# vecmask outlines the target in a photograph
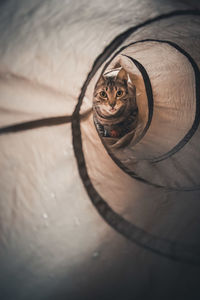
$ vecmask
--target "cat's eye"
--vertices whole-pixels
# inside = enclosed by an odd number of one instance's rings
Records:
[[[123,95],[123,91],[122,90],[118,90],[116,94],[117,97],[121,97]]]
[[[105,91],[101,91],[100,94],[101,97],[103,98],[107,98],[107,95]]]

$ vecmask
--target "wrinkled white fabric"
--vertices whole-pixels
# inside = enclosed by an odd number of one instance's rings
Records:
[[[0,298],[8,300],[99,299],[192,299],[199,296],[199,267],[171,260],[138,246],[119,234],[102,219],[91,202],[80,178],[73,150],[71,124],[34,129],[22,132],[0,135],[0,287]],[[158,15],[180,9],[196,9],[199,5],[195,0],[189,4],[185,1],[116,0],[108,1],[75,0],[55,1],[6,0],[0,4],[0,127],[22,122],[56,116],[71,115],[77,103],[81,87],[96,58],[115,37],[130,27],[138,24]],[[176,187],[195,186],[199,184],[199,132],[197,131],[191,141],[176,155],[176,160],[164,161],[155,167],[143,160],[136,165],[132,164],[135,157],[153,157],[169,150],[182,138],[193,122],[195,109],[194,74],[187,60],[169,46],[152,43],[134,46],[130,54],[142,62],[149,73],[155,98],[155,112],[149,132],[137,147],[126,148],[127,154],[120,153],[122,160],[147,179],[157,183]],[[186,192],[158,189],[135,180],[118,167],[108,154],[97,133],[91,116],[81,122],[83,149],[90,178],[96,189],[113,210],[135,225],[156,236],[173,241],[191,244],[199,244],[199,191]],[[199,17],[180,17],[164,20],[139,30],[125,41],[124,45],[139,39],[152,38],[174,40],[192,56],[198,65],[200,63],[199,48]],[[88,86],[84,100],[84,108],[90,108],[92,104],[91,97],[95,83],[103,67],[101,67]],[[147,117],[146,106],[147,102],[146,95],[137,94],[141,100],[140,113],[145,123]],[[139,76],[138,81],[138,91],[144,93],[144,84]],[[162,70],[162,61],[166,58],[167,62]],[[168,126],[162,123],[164,118]]]

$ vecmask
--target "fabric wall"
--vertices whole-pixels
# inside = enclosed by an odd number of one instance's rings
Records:
[[[200,62],[200,6],[197,1],[144,0],[80,1],[42,1],[8,0],[0,2],[0,113],[0,231],[0,298],[4,300],[105,299],[194,299],[200,298],[199,281],[200,272],[199,211],[200,205],[199,156]],[[99,136],[93,123],[92,108],[92,96],[95,85],[101,73],[119,63],[128,71],[136,86],[140,122],[135,135],[128,146],[108,148]]]

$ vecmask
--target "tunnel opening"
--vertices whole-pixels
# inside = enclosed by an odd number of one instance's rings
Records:
[[[101,74],[108,74],[116,71],[116,69],[123,68],[128,74],[131,81],[136,86],[136,100],[138,111],[138,121],[133,131],[128,133],[124,136],[110,141],[108,137],[102,139],[102,134],[99,135],[107,151],[119,166],[134,177],[136,173],[140,177],[159,186],[164,186],[170,189],[192,189],[198,188],[198,185],[189,187],[192,180],[187,179],[183,185],[183,176],[181,176],[181,183],[170,180],[170,174],[172,166],[177,169],[177,163],[175,167],[173,155],[186,145],[197,129],[199,120],[198,113],[199,100],[198,99],[198,86],[199,70],[191,56],[186,51],[182,49],[174,43],[168,41],[149,39],[145,40],[137,41],[122,47],[105,65]],[[186,89],[176,90],[177,82],[180,86],[184,83],[191,83]],[[155,175],[152,182],[152,173],[156,174]],[[170,56],[170,60],[164,59]],[[181,71],[182,75],[177,78]],[[163,169],[162,161],[165,165]]]

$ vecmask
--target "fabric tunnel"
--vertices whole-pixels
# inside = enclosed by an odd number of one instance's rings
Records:
[[[8,0],[0,2],[0,31],[1,35],[0,56],[0,163],[1,167],[0,186],[0,300],[108,299],[200,299],[199,281],[200,275],[200,202],[200,132],[199,128],[200,114],[200,5],[198,1],[142,0],[121,0],[47,1]],[[93,116],[93,95],[95,86],[101,75],[121,67],[126,71],[136,89],[136,101],[138,109],[138,122],[133,135],[128,133],[128,143],[123,138],[108,146],[95,127]]]

